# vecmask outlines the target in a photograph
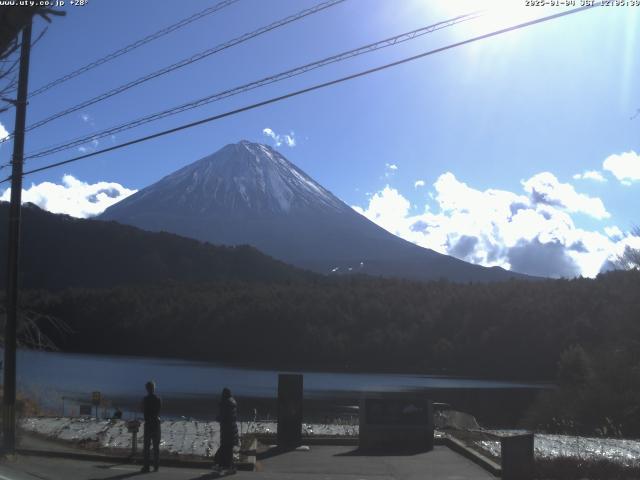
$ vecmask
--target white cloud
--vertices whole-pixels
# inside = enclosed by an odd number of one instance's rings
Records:
[[[605,227],[604,230],[608,237],[609,237],[614,240],[618,240],[624,238],[624,234],[620,229],[620,228],[616,226],[613,226],[609,227]]]
[[[558,182],[553,175],[543,172],[522,183],[523,193],[491,189],[480,191],[460,181],[452,173],[448,172],[439,177],[434,184],[433,199],[439,208],[433,212],[427,209],[421,214],[411,214],[409,201],[397,190],[387,186],[369,198],[367,208],[353,207],[360,213],[389,231],[418,245],[474,263],[489,266],[498,266],[529,274],[554,277],[579,275],[594,276],[612,259],[623,251],[625,245],[634,240],[630,236],[612,237],[613,229],[606,234],[577,228],[571,217],[571,213],[582,212],[606,218],[604,206],[600,200],[579,194],[569,185]]]
[[[385,163],[385,167],[384,178],[388,178],[387,179],[392,177],[397,173],[398,169],[399,168],[397,164],[393,163]],[[382,176],[381,179],[383,178]]]
[[[295,132],[292,131],[288,134],[278,134],[274,132],[271,128],[265,127],[262,132],[264,136],[270,137],[273,140],[276,147],[283,145],[283,144],[291,148],[296,146]]]
[[[423,180],[416,180],[414,183],[414,188],[424,187],[425,185],[425,181]]]
[[[85,112],[81,112],[79,115],[80,118],[83,122],[88,123],[93,126],[94,124],[93,118],[89,113]]]
[[[84,154],[96,151],[100,143],[99,139],[95,138],[94,138],[84,145],[77,147],[78,152]]]
[[[0,141],[4,141],[9,135],[9,133],[6,129],[2,123],[0,123]]]
[[[65,174],[62,178],[62,185],[50,182],[43,182],[39,184],[33,184],[22,192],[22,199],[23,203],[29,202],[53,213],[64,213],[74,217],[85,218],[100,214],[107,208],[137,191],[129,189],[117,183],[109,182],[99,182],[92,184],[80,181],[71,175]],[[10,188],[3,192],[0,200],[10,201]]]
[[[620,154],[613,154],[606,158],[603,163],[603,169],[609,171],[622,183],[626,185],[630,185],[634,181],[640,180],[640,156],[634,150]]]
[[[369,205],[366,211],[359,207],[354,207],[357,211],[392,233],[401,236],[404,231],[408,228],[407,219],[410,208],[410,202],[405,198],[396,190],[391,188],[387,185],[384,189],[372,196],[369,200]]]
[[[573,179],[580,180],[591,180],[599,182],[606,182],[606,178],[602,174],[602,173],[596,170],[587,170],[582,173],[578,173],[573,175]]]
[[[583,194],[577,193],[572,185],[565,183],[560,183],[556,177],[549,172],[542,172],[535,175],[528,180],[522,182],[525,190],[530,196],[532,200],[536,203],[560,207],[572,213],[583,213],[598,219],[608,218],[610,215],[606,210],[601,199],[593,197]]]

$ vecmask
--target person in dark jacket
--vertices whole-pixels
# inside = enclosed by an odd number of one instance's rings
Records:
[[[214,457],[215,464],[223,469],[233,469],[233,450],[235,445],[238,445],[239,441],[237,423],[237,404],[228,388],[224,387],[219,405],[219,413],[216,419],[220,425],[220,446]]]
[[[159,448],[161,432],[159,415],[161,407],[161,400],[155,393],[155,386],[154,382],[150,381],[145,384],[147,395],[143,400],[144,426],[144,444],[143,450],[144,462],[141,472],[149,472],[150,466],[150,448],[152,442],[153,444],[154,466],[154,471],[158,471],[159,465]]]

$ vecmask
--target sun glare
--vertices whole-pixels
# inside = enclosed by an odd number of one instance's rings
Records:
[[[509,0],[460,0],[446,1],[418,0],[423,7],[440,19],[445,19],[467,14],[478,14],[478,17],[463,24],[464,31],[472,35],[477,35],[504,28],[554,13],[560,12],[562,7],[540,6],[527,6],[525,1]]]

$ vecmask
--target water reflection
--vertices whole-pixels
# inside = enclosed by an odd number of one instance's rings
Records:
[[[223,385],[229,387],[237,396],[268,400],[277,396],[277,371],[246,368],[238,368],[210,363],[168,359],[71,354],[22,350],[18,354],[18,382],[20,390],[50,407],[59,408],[63,396],[81,402],[88,399],[91,391],[101,391],[103,397],[120,406],[135,406],[144,393],[143,384],[149,379],[156,380],[158,390],[165,399],[171,398],[176,411],[211,409]],[[305,397],[311,399],[357,397],[361,392],[374,391],[393,391],[439,389],[523,389],[542,388],[540,384],[421,375],[349,373],[304,372]]]

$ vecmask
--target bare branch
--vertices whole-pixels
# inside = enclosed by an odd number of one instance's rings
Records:
[[[24,310],[20,309],[19,314],[18,345],[27,348],[43,350],[58,350],[58,348],[53,340],[43,333],[41,325],[46,322],[58,335],[63,336],[73,333],[72,329],[63,321],[54,317],[29,310]],[[0,309],[0,315],[2,319],[2,325],[6,320],[6,315],[4,309]],[[5,341],[0,336],[0,341]]]
[[[49,17],[49,15],[58,16],[65,16],[66,12],[62,11],[58,11],[48,8],[40,8],[38,12],[37,11],[37,15],[41,16],[41,17],[50,24],[52,20]]]
[[[31,45],[32,48],[34,48],[44,36],[48,30],[48,27],[44,27],[42,30],[32,42]]]
[[[16,59],[11,65],[9,68],[4,69],[0,70],[0,79],[1,79],[9,75],[16,69],[19,64],[19,59]]]

